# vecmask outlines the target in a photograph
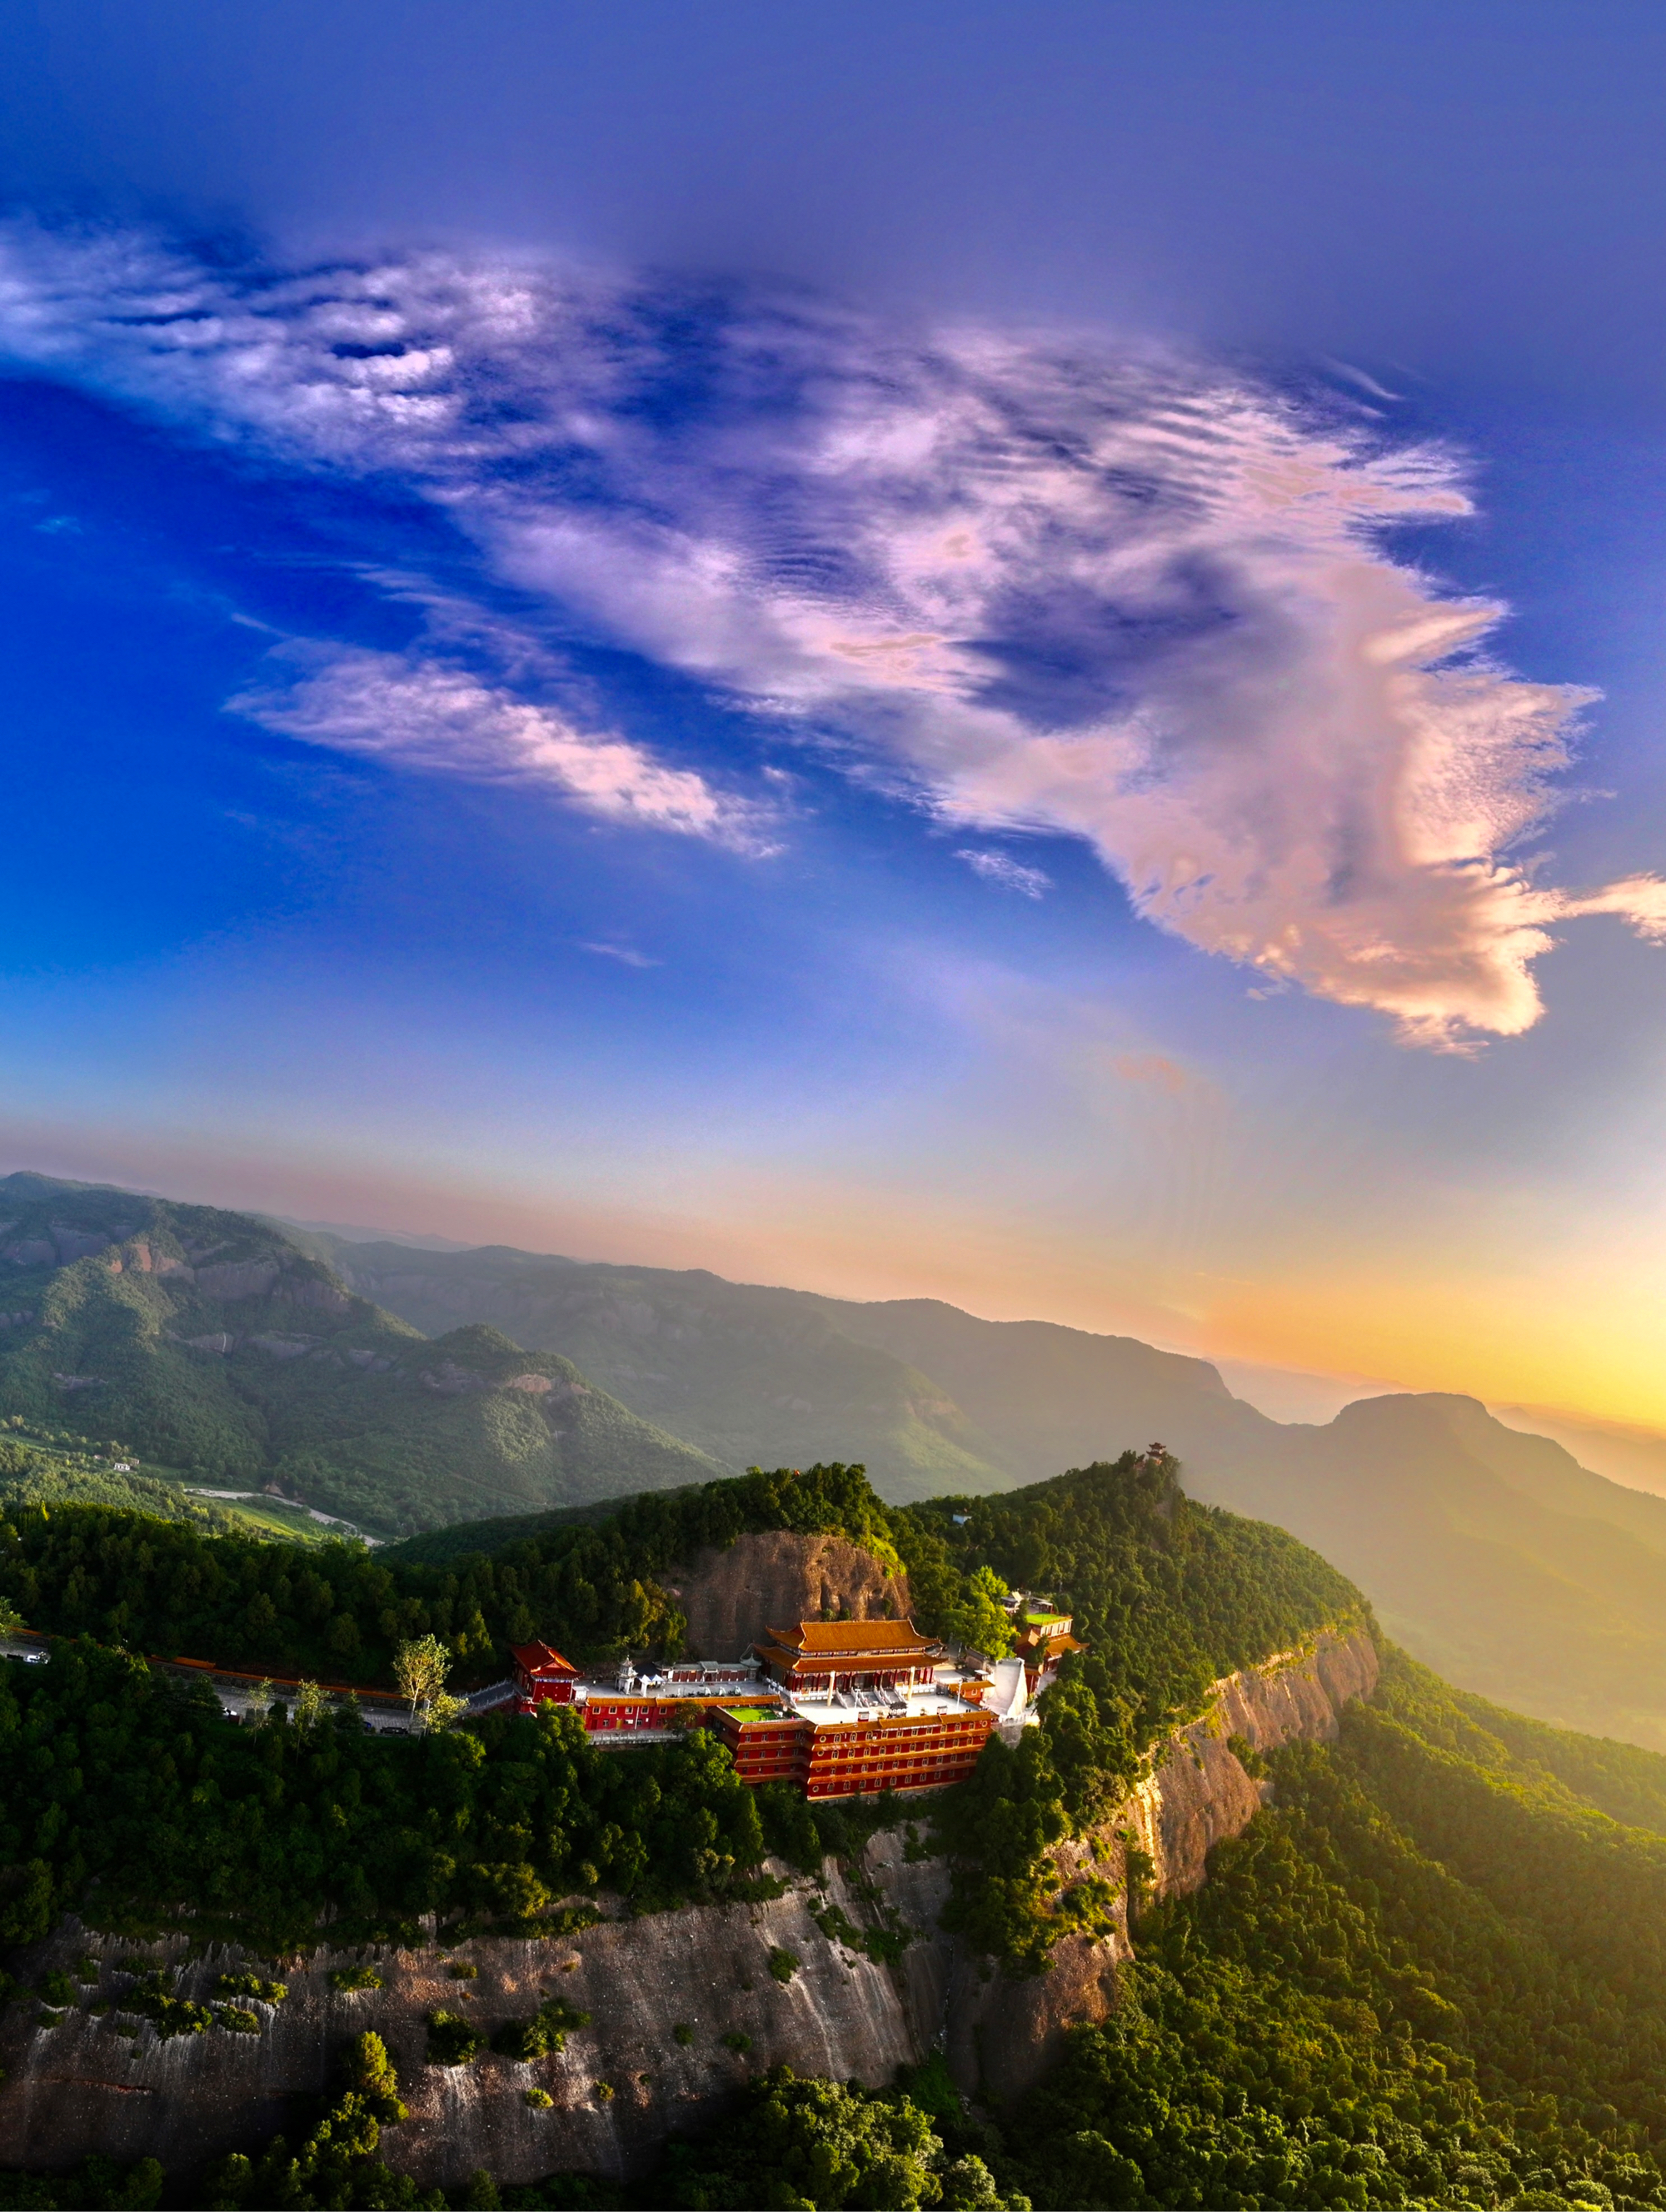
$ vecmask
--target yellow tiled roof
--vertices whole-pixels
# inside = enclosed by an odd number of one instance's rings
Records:
[[[794,1628],[769,1626],[766,1633],[785,1650],[806,1656],[931,1656],[940,1647],[920,1635],[911,1621],[882,1620],[863,1621],[800,1621]]]

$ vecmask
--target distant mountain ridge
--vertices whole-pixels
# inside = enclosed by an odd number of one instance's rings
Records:
[[[707,1480],[721,1470],[702,1454],[636,1418],[558,1355],[526,1352],[496,1329],[469,1323],[435,1342],[358,1294],[289,1236],[256,1217],[19,1173],[0,1180],[0,1415],[136,1447],[146,1458],[204,1480],[279,1486],[380,1533],[397,1535],[463,1519]]]
[[[936,1301],[915,1300],[864,1304],[784,1288],[734,1284],[702,1270],[676,1271],[575,1261],[495,1247],[446,1254],[291,1232],[356,1288],[430,1334],[470,1321],[486,1321],[523,1342],[562,1353],[641,1416],[684,1437],[733,1468],[826,1460],[861,1461],[885,1495],[899,1501],[952,1489],[979,1492],[1043,1479],[1104,1455],[1107,1417],[1115,1420],[1116,1445],[1148,1441],[1204,1400],[1219,1407],[1221,1419],[1276,1426],[1231,1395],[1208,1362],[1157,1350],[1134,1339],[1104,1337],[1041,1322],[990,1323]]]
[[[1582,1418],[1555,1408],[1495,1403],[1490,1408],[1508,1427],[1552,1438],[1564,1446],[1584,1466],[1625,1486],[1666,1495],[1666,1435],[1635,1425]]]

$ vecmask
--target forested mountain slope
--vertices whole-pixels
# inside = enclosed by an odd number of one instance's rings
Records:
[[[860,1341],[840,1326],[840,1304],[789,1290],[728,1283],[711,1273],[580,1263],[499,1248],[444,1254],[295,1232],[357,1290],[434,1334],[468,1322],[484,1321],[526,1343],[565,1355],[639,1414],[686,1438],[737,1472],[750,1465],[836,1459],[866,1464],[887,1496],[905,1499],[952,1488],[986,1490],[1053,1473],[1064,1461],[1049,1452],[1009,1459],[940,1382],[884,1346]],[[1075,1456],[1093,1458],[1104,1443]]]
[[[1614,1821],[1544,1764],[1485,1725],[1437,1679],[1393,1652],[1376,1694],[1347,1716],[1336,1746],[1296,1745],[1271,1757],[1272,1803],[1243,1837],[1216,1850],[1205,1888],[1146,1915],[1122,2004],[1110,2020],[1076,2029],[1065,2062],[1010,2120],[1006,2175],[1022,2176],[1037,2206],[1470,2205],[1526,2208],[1666,2204],[1666,1834]],[[1545,1730],[1540,1746],[1566,1771],[1602,1763],[1608,1747]],[[1655,1802],[1666,1785],[1666,1759],[1631,1752]]]
[[[702,1548],[769,1528],[842,1535],[908,1575],[914,1616],[927,1631],[999,1646],[1007,1621],[994,1602],[1002,1573],[1043,1571],[1095,1643],[1073,1699],[1069,1759],[1052,1793],[1081,1810],[1101,1803],[1103,1785],[1131,1774],[1155,1735],[1199,1711],[1213,1678],[1363,1613],[1358,1593],[1332,1567],[1280,1531],[1189,1502],[1177,1489],[1172,1467],[1126,1455],[955,1517],[952,1502],[889,1508],[854,1468],[778,1469],[634,1502],[606,1522],[576,1525],[445,1568],[380,1557],[344,1544],[305,1553],[97,1508],[19,1509],[0,1522],[0,1593],[31,1626],[103,1649],[89,1676],[149,1715],[150,1696],[119,1650],[179,1652],[276,1673],[352,1671],[359,1681],[389,1680],[394,1641],[432,1632],[447,1644],[459,1682],[502,1674],[511,1643],[541,1635],[581,1662],[677,1654],[684,1623],[661,1577]],[[483,1832],[464,1850],[413,1814],[416,1832],[401,1843],[370,1796],[345,1806],[325,1767],[296,1767],[293,1864],[286,1873],[234,1806],[239,1792],[259,1789],[264,1759],[232,1729],[216,1765],[226,1777],[186,1842],[142,1787],[125,1815],[94,1798],[41,1830],[18,1798],[0,1819],[0,1865],[52,1844],[47,1902],[72,1907],[96,1870],[100,1912],[167,1902],[167,1854],[188,1850],[195,1869],[180,1893],[211,1899],[228,1926],[245,1919],[266,1941],[291,1940],[328,1903],[368,1935],[391,1936],[423,1912],[514,1891],[509,1861],[529,1867],[526,1893],[609,1869],[626,1893],[703,1887],[696,1844],[679,1839],[674,1863],[634,1843],[629,1823],[563,1841],[576,1814]],[[430,1742],[424,1755],[466,1799],[518,1803],[514,1775],[470,1781],[471,1754]],[[762,1801],[783,1848],[806,1848],[805,1801],[784,1787]],[[541,1735],[502,1723],[481,1737],[512,1765]],[[587,1773],[602,1752],[569,1744],[557,1726],[544,1763]],[[100,1751],[101,1790],[119,1792],[128,1752],[112,1739]],[[752,1859],[762,1854],[762,1830],[731,1807]],[[702,1749],[697,1799],[727,1765]],[[343,1805],[343,1820],[313,1832],[329,1805]],[[0,1909],[0,1940],[26,1940]],[[161,1794],[185,1788],[183,1765]]]
[[[1420,1656],[1467,1688],[1554,1723],[1666,1747],[1666,1500],[1618,1486],[1581,1468],[1558,1444],[1506,1430],[1474,1401],[1438,1395],[1358,1401],[1323,1429],[1281,1429],[1277,1449],[1230,1464],[1188,1462],[1188,1480],[1199,1493],[1287,1525],[1361,1582],[1389,1630]]]
[[[271,1481],[379,1533],[399,1534],[476,1515],[541,1507],[702,1479],[718,1471],[702,1453],[641,1421],[556,1355],[526,1352],[495,1329],[461,1328],[436,1344],[350,1290],[321,1261],[252,1216],[16,1174],[0,1181],[0,1416],[133,1447],[148,1460],[214,1486],[258,1487]]]

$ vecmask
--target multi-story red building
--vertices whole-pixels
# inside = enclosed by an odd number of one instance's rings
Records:
[[[763,1711],[754,1706],[729,1705],[709,1710],[707,1722],[733,1755],[739,1778],[757,1786],[773,1780],[789,1781],[816,1799],[945,1787],[970,1775],[997,1721],[991,1711],[936,1691],[921,1693],[897,1713],[835,1709],[807,1714],[787,1703]]]
[[[709,1709],[708,1723],[733,1753],[739,1778],[756,1785],[776,1779],[791,1782],[813,1799],[943,1787],[970,1775],[997,1719],[982,1701],[986,1681],[965,1681],[945,1663],[944,1648],[905,1620],[800,1621],[770,1628],[754,1650],[776,1693],[773,1705],[761,1711],[756,1700],[724,1699]]]

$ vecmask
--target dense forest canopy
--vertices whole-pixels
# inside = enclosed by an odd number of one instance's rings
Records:
[[[1132,1455],[1022,1492],[985,1528],[984,1500],[888,1508],[854,1467],[782,1469],[634,1498],[605,1521],[562,1523],[488,1554],[465,1553],[442,1564],[333,1542],[305,1550],[111,1510],[17,1502],[0,1514],[0,1590],[34,1627],[167,1656],[188,1656],[238,1667],[386,1685],[396,1643],[435,1632],[452,1650],[459,1684],[482,1683],[503,1669],[507,1645],[540,1636],[582,1662],[678,1651],[685,1624],[661,1581],[702,1551],[760,1529],[842,1534],[908,1573],[918,1622],[930,1632],[989,1649],[1007,1634],[988,1572],[1065,1588],[1122,1692],[1136,1690],[1129,1725],[1147,1733],[1172,1705],[1193,1701],[1212,1678],[1359,1605],[1351,1584],[1281,1533],[1185,1501],[1170,1470],[1154,1470]]]
[[[1347,1715],[1337,1746],[1296,1745],[1272,1757],[1275,1800],[1243,1837],[1215,1850],[1203,1890],[1145,1914],[1122,2006],[1103,2027],[1074,2029],[1065,2061],[1006,2129],[1010,2174],[1026,2178],[1038,2206],[1485,2205],[1524,2207],[1666,2205],[1666,1990],[1658,1966],[1666,1925],[1666,1834],[1619,1824],[1572,1791],[1541,1759],[1523,1756],[1432,1675],[1392,1651],[1377,1695]],[[1547,1750],[1599,1764],[1608,1747],[1566,1735]],[[1653,1767],[1655,1789],[1666,1785],[1666,1759],[1626,1753]]]
[[[133,1656],[85,1644],[57,1646],[50,1667],[0,1667],[0,1944],[35,1941],[69,1908],[106,1925],[151,1928],[179,1919],[273,1950],[313,1940],[325,1920],[334,1940],[409,1938],[426,1913],[455,1924],[525,1925],[560,1898],[585,1897],[604,1886],[648,1908],[731,1893],[766,1850],[758,1801],[708,1734],[622,1757],[607,1755],[586,1737],[575,1716],[548,1708],[533,1722],[490,1717],[467,1729],[413,1738],[372,1735],[350,1710],[312,1723],[244,1728],[228,1722],[207,1687],[156,1675]]]

